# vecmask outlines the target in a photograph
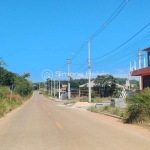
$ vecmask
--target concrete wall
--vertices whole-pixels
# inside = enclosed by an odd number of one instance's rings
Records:
[[[122,98],[112,98],[111,101],[110,105],[114,107],[125,108],[126,108],[126,103],[124,99]]]

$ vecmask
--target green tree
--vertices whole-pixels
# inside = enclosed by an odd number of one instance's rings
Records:
[[[23,78],[27,78],[30,77],[30,73],[27,72],[22,75]]]
[[[95,85],[94,89],[99,91],[100,96],[103,97],[112,96],[112,95],[116,88],[115,78],[111,75],[107,75],[109,74],[105,75],[98,75],[94,82],[95,84]]]

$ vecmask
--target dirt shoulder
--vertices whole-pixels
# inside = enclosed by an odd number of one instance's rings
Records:
[[[101,114],[87,111],[87,112],[92,114],[93,116],[97,117],[102,120],[108,123],[112,124],[112,125],[122,129],[126,130],[126,132],[131,132],[135,133],[139,136],[150,138],[150,128],[148,128],[143,126],[132,124],[124,124],[121,120],[121,119],[116,118],[109,116],[108,116]]]

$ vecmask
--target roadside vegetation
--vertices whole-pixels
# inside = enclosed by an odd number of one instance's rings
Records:
[[[5,64],[1,58],[0,60],[0,117],[7,113],[23,104],[23,102],[25,102],[31,96],[33,88],[32,87],[32,83],[26,79],[26,78],[30,76],[30,74],[28,73],[24,73],[23,75],[19,75],[15,73],[11,72],[7,70],[3,67],[1,66],[5,65]]]
[[[94,112],[101,113],[105,113],[115,115],[121,117],[124,123],[141,124],[146,124],[150,125],[150,88],[146,88],[145,90],[140,93],[133,94],[131,97],[127,97],[126,101],[127,103],[127,107],[125,109],[123,108],[114,107],[110,106],[105,106],[97,108],[93,107],[93,106],[89,108],[89,111]]]
[[[93,106],[88,109],[88,110],[92,112],[100,113],[104,113],[118,116],[119,117],[125,117],[126,115],[126,110],[122,108],[115,107],[109,106],[105,106],[97,108],[96,108]]]
[[[141,124],[150,123],[150,88],[146,88],[143,92],[132,95],[132,97],[128,98],[127,99],[127,103],[128,105],[126,111],[126,115],[125,122],[130,123],[137,123]]]

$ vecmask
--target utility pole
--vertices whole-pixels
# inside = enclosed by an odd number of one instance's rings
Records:
[[[70,59],[68,59],[68,98],[69,100],[71,96],[70,87]]]
[[[138,52],[138,56],[139,64],[139,69],[143,68],[142,67],[142,63],[141,58],[142,60],[141,50],[139,48]],[[139,80],[139,89],[142,90],[141,77],[140,75]]]
[[[59,72],[59,100],[60,98],[60,70]]]
[[[51,80],[51,97],[52,95],[52,78]]]
[[[55,96],[55,74],[54,76],[54,98]]]
[[[91,71],[90,58],[90,40],[88,40],[88,75],[89,85],[88,83],[89,87],[89,104],[91,101]]]
[[[49,95],[50,97],[50,80],[48,78],[48,85]]]
[[[14,89],[14,86],[12,84],[10,87],[10,102],[12,98],[12,93]]]

